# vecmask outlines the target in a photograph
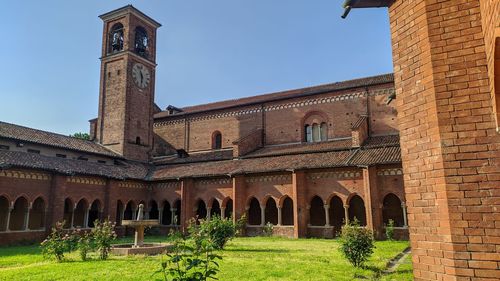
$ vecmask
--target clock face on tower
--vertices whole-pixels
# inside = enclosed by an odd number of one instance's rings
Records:
[[[142,89],[148,86],[148,85],[150,81],[150,73],[147,67],[142,64],[136,62],[133,66],[132,71],[132,75],[134,83],[140,88]]]

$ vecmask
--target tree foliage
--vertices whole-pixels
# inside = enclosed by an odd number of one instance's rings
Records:
[[[90,135],[87,133],[82,132],[79,132],[75,133],[69,136],[71,137],[84,140],[90,140]]]
[[[340,239],[340,250],[343,255],[353,266],[358,267],[362,267],[364,264],[373,253],[374,245],[374,240],[372,231],[364,227],[360,227],[356,218],[354,221],[342,227]]]

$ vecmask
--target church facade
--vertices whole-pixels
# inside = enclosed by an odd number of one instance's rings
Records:
[[[164,233],[173,228],[184,229],[190,219],[217,216],[236,219],[247,216],[246,235],[259,235],[266,223],[272,223],[274,234],[290,237],[335,237],[343,224],[356,218],[363,225],[373,230],[379,238],[383,237],[384,227],[390,219],[394,220],[397,236],[407,238],[408,232],[397,111],[392,100],[395,94],[394,77],[390,74],[201,105],[181,108],[170,106],[162,110],[154,103],[156,31],[161,25],[132,6],[127,6],[100,16],[104,21],[98,118],[90,120],[90,140],[83,140],[7,123],[0,122],[0,244],[43,239],[52,225],[63,220],[67,229],[92,227],[96,219],[108,218],[116,223],[120,233],[127,231],[121,224],[122,219],[135,219],[139,203],[146,205],[144,217],[161,220],[159,231]]]

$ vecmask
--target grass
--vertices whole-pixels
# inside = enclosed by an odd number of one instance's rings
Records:
[[[387,262],[408,246],[408,242],[400,241],[389,242],[385,241],[376,242],[376,248],[374,254],[367,264],[367,268],[355,270],[338,252],[338,242],[334,240],[316,239],[301,239],[297,240],[282,238],[271,238],[257,237],[255,238],[237,238],[230,242],[224,251],[220,252],[223,258],[218,276],[219,280],[316,280],[353,280],[357,279],[374,280],[412,280],[411,263],[409,258],[394,274],[381,276],[380,272],[384,269]],[[44,259],[37,244],[30,246],[17,246],[0,248],[0,280],[159,280],[160,276],[150,276],[153,272],[159,268],[161,257],[132,256],[128,257],[112,256],[106,261],[99,261],[95,255],[91,255],[91,260],[84,262],[80,261],[77,252],[66,254],[66,261],[62,263]],[[166,241],[165,237],[147,237],[146,241],[153,242]],[[120,239],[119,243],[130,242],[132,238]]]

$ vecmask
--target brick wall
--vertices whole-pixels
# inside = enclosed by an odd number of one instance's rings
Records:
[[[499,247],[498,232],[499,219],[495,211],[498,207],[500,179],[499,137],[495,131],[486,56],[483,39],[479,1],[475,0],[439,1],[410,0],[395,2],[390,8],[390,21],[391,25],[399,128],[400,132],[406,196],[408,210],[415,280],[498,280]]]

